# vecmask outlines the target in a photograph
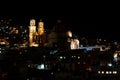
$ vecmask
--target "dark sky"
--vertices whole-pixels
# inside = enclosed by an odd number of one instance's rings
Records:
[[[96,24],[95,19],[87,18],[85,16],[85,18],[81,16],[71,15],[73,16],[41,16],[43,15],[39,16],[31,16],[25,15],[27,16],[4,16],[0,17],[2,19],[8,18],[12,18],[14,23],[17,25],[26,25],[26,26],[28,25],[29,27],[29,20],[33,18],[35,18],[37,22],[41,19],[43,20],[45,24],[45,28],[52,28],[58,19],[60,19],[67,29],[69,29],[75,33],[76,34],[80,36],[84,36],[90,38],[102,38],[114,40],[120,40],[119,33],[120,35],[120,32],[116,26],[118,25],[110,23],[108,24],[104,24],[102,23]]]

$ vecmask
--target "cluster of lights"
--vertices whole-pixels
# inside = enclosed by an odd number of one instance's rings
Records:
[[[48,65],[41,63],[43,64],[28,64],[28,67],[31,68],[35,68],[39,70],[48,70]]]
[[[62,59],[66,59],[66,57],[65,56],[61,56],[58,58]]]
[[[117,71],[98,71],[98,74],[117,74]]]
[[[80,56],[72,56],[72,58],[76,58],[80,59]]]

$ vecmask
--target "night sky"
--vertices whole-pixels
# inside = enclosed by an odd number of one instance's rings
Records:
[[[27,16],[2,16],[1,19],[8,18],[12,18],[15,25],[24,25],[29,26],[29,20],[33,18],[36,19],[36,23],[37,22],[41,19],[43,20],[45,24],[45,28],[51,29],[54,26],[58,19],[60,19],[62,22],[64,26],[65,24],[65,28],[70,30],[74,33],[79,36],[90,38],[101,38],[113,40],[120,40],[119,33],[120,35],[120,32],[116,26],[118,25],[112,24],[101,24],[103,23],[96,24],[95,20],[89,18],[73,15],[75,16],[41,16],[43,15],[39,16],[31,16],[25,15]]]

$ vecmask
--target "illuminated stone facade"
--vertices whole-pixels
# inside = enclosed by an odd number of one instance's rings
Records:
[[[44,43],[42,42],[45,41],[44,33],[44,22],[41,21],[41,19],[39,23],[38,21],[38,30],[35,25],[36,25],[36,20],[35,19],[31,19],[30,21],[29,32],[29,46],[32,47],[32,46],[37,47],[42,45],[43,47]],[[44,39],[44,40],[43,40],[43,39]]]
[[[67,32],[68,38],[69,46],[71,50],[75,49],[79,49],[79,40],[77,38],[73,38],[72,33],[73,32],[69,31]]]
[[[70,46],[71,51],[72,50],[75,49],[79,49],[79,40],[77,39],[71,39]]]
[[[38,23],[38,28],[36,25],[36,21],[35,19],[31,19],[30,21],[29,32],[29,46],[32,47],[36,47],[41,46],[46,47],[44,46],[51,47],[56,47],[60,49],[61,49],[65,50],[64,49],[69,47],[69,49],[79,49],[79,40],[77,38],[73,38],[72,32],[71,31],[67,31],[67,33],[68,39],[66,36],[66,32],[63,25],[62,25],[60,21],[56,23],[56,24],[53,28],[50,34],[47,36],[46,35],[44,28],[44,23],[41,19]],[[68,41],[69,45],[67,45],[67,43],[66,38]]]

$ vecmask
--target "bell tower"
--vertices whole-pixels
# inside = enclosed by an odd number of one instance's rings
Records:
[[[31,19],[30,21],[29,32],[29,45],[32,46],[33,46],[33,45],[35,41],[36,29],[35,23],[36,23],[35,19]]]
[[[38,42],[39,46],[44,46],[46,40],[45,36],[44,27],[44,23],[41,18],[40,21],[38,23],[38,40],[39,38]]]
[[[41,19],[40,22],[38,24],[38,35],[43,35],[44,33],[44,23]]]

